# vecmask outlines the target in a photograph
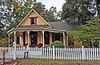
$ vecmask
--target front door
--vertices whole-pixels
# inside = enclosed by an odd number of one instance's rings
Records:
[[[31,44],[32,46],[36,46],[37,44],[37,32],[31,31],[30,34],[31,40]]]

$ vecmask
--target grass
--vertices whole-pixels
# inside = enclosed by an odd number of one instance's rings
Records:
[[[100,65],[100,61],[75,61],[61,60],[53,60],[47,59],[49,60],[45,59],[21,59],[19,63],[17,64],[20,65]]]

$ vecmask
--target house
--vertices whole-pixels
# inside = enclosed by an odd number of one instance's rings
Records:
[[[47,47],[51,45],[52,43],[53,42],[57,40],[61,41],[66,47],[70,46],[68,44],[68,37],[66,33],[66,31],[67,31],[71,30],[75,28],[75,26],[70,26],[72,25],[67,24],[67,22],[48,22],[43,19],[33,8],[25,17],[17,26],[16,28],[13,28],[7,32],[8,34],[8,42],[11,43],[14,41],[16,42],[16,46],[24,46],[28,44],[30,46],[34,47],[39,44],[41,44],[39,43],[43,44],[43,47]]]

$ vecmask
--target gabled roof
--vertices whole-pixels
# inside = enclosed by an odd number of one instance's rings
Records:
[[[33,8],[24,18],[17,26],[18,28],[22,23],[28,16],[31,12],[35,12],[38,16],[44,20],[44,22],[46,22],[51,28],[51,25],[42,18]]]

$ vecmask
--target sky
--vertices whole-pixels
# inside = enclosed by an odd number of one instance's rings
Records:
[[[45,5],[46,9],[48,9],[53,6],[57,8],[57,11],[61,11],[62,10],[62,6],[65,1],[66,0],[38,0],[36,1],[41,2]]]

